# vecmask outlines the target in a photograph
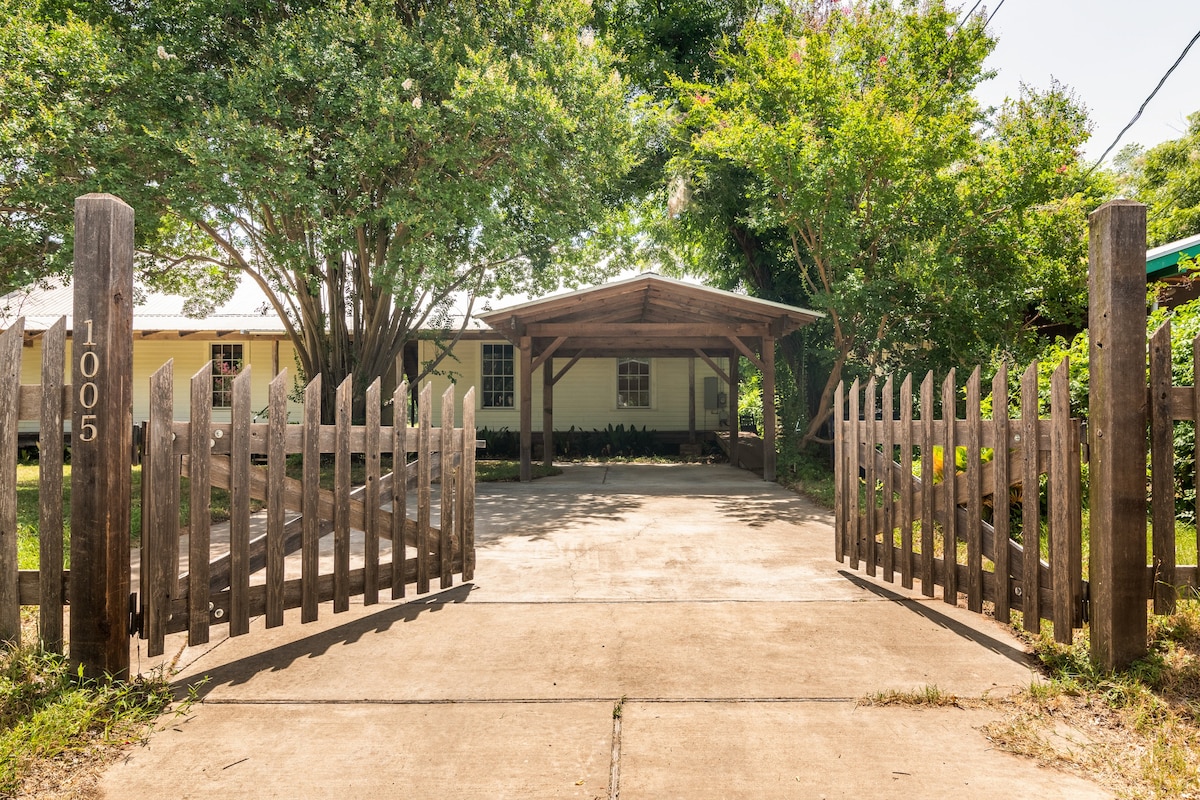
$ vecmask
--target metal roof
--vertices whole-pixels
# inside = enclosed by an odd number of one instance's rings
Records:
[[[1200,255],[1200,234],[1194,236],[1179,240],[1148,250],[1146,254],[1146,271],[1147,279],[1158,279],[1178,275],[1182,273],[1177,264],[1182,256],[1195,257]]]

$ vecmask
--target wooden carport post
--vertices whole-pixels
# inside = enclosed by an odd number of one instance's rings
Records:
[[[741,467],[740,452],[740,421],[738,416],[739,396],[739,352],[731,349],[728,356],[729,361],[728,384],[728,407],[730,439],[730,460],[733,467]]]
[[[554,454],[553,421],[553,389],[554,385],[553,358],[548,356],[542,363],[543,379],[543,465],[547,468],[552,466]]]
[[[132,281],[134,216],[132,208],[112,195],[90,194],[75,200],[74,291],[72,346],[74,396],[72,405],[71,480],[70,658],[73,670],[81,666],[86,677],[127,679],[129,672],[131,446],[132,442]]]
[[[1144,205],[1119,199],[1105,204],[1091,214],[1089,247],[1090,415],[1090,589],[1091,603],[1090,642],[1092,659],[1105,671],[1122,669],[1146,654],[1147,590],[1145,479],[1146,451],[1146,314],[1145,291],[1146,214]]]
[[[777,468],[776,447],[777,424],[775,402],[775,339],[771,336],[766,336],[762,338],[761,356],[763,367],[762,398],[764,419],[763,452],[763,480],[770,482],[775,482]]]
[[[532,338],[528,336],[519,336],[520,360],[520,457],[519,478],[522,483],[532,481],[532,359]]]

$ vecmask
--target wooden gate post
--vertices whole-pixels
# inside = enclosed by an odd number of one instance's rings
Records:
[[[1146,461],[1146,299],[1145,288],[1146,206],[1122,199],[1104,204],[1090,215],[1089,274],[1090,384],[1090,587],[1091,603],[1090,642],[1092,659],[1104,670],[1122,669],[1146,654],[1147,592],[1145,467]]]
[[[81,664],[86,677],[127,679],[129,672],[130,523],[132,420],[132,280],[134,217],[132,208],[110,194],[89,194],[75,200],[74,297],[72,344],[73,401],[72,405],[71,478],[70,660],[74,669]]]

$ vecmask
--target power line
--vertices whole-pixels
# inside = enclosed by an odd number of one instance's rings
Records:
[[[976,0],[974,6],[958,21],[950,35],[951,39],[967,20],[971,17],[982,2],[982,0]]]
[[[1167,70],[1150,94],[1145,99],[1136,113],[1120,132],[1100,157],[1087,172],[1084,177],[1091,174],[1104,160],[1122,138],[1139,119],[1148,105],[1186,56],[1191,48],[1200,38],[1200,32],[1198,30],[1175,61]]]
[[[986,28],[992,21],[992,20],[1004,4],[1005,0],[1000,0],[1000,1],[992,12],[988,17],[985,23],[984,28]]]

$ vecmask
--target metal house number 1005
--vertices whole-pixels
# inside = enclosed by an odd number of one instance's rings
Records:
[[[91,411],[98,403],[98,389],[94,379],[99,370],[99,360],[95,351],[89,350],[79,354],[79,370],[86,381],[80,385],[78,393],[78,402],[85,411]],[[83,413],[80,419],[81,428],[79,440],[87,442],[95,440],[98,432],[95,422],[98,416],[94,413]],[[81,343],[85,346],[95,346],[92,318],[84,321],[87,331],[86,340]]]

